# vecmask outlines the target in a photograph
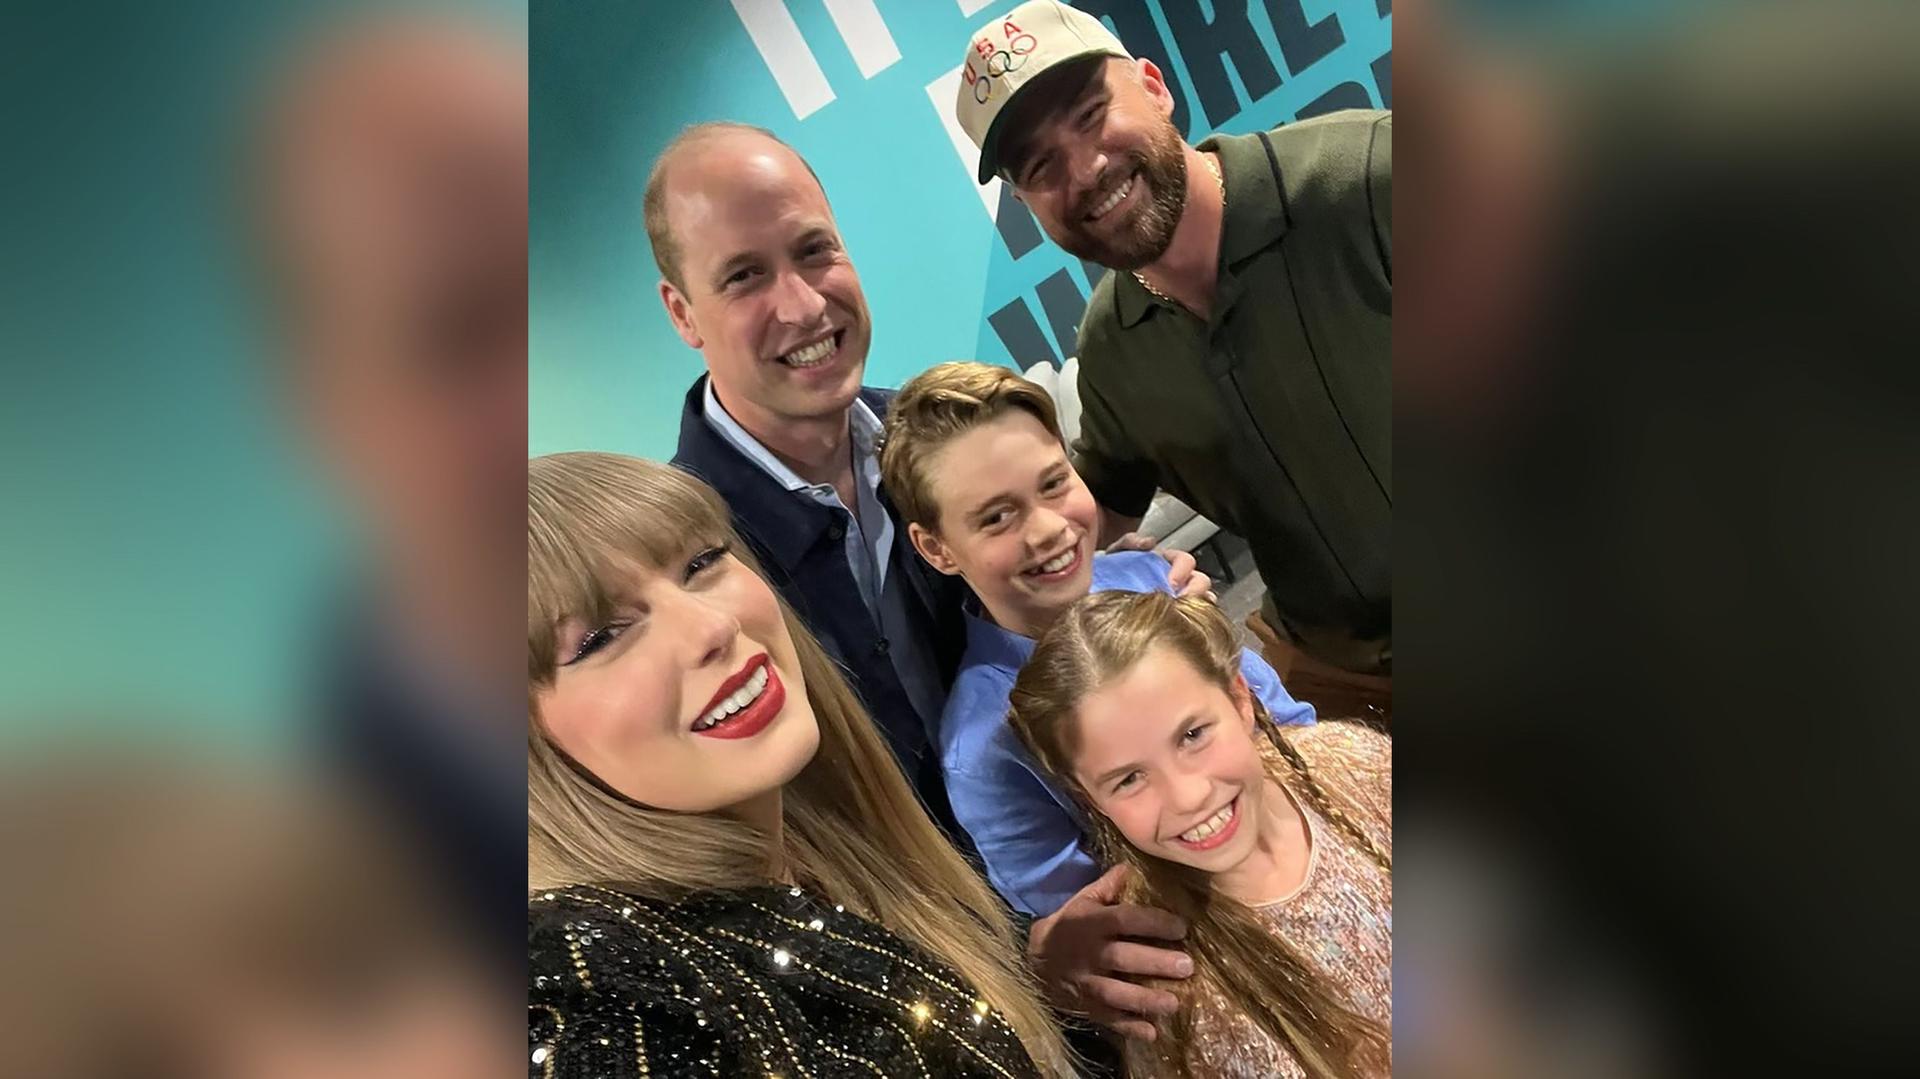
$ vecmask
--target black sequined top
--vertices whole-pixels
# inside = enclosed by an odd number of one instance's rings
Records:
[[[1014,1079],[1039,1073],[1003,1017],[946,965],[873,923],[796,888],[778,887],[703,894],[673,904],[594,887],[574,886],[533,894],[529,906],[530,993],[529,1006],[530,1076],[538,1079],[654,1076],[797,1077],[908,1076]]]

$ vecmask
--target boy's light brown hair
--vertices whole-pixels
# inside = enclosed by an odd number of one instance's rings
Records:
[[[1032,414],[1057,440],[1061,435],[1054,402],[1044,389],[1006,367],[978,362],[948,362],[932,367],[908,381],[890,403],[884,426],[884,443],[880,457],[882,484],[906,521],[937,532],[940,509],[932,494],[927,467],[938,451],[953,439],[1014,410]]]

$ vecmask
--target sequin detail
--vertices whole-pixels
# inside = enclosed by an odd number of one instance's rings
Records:
[[[1357,1012],[1391,1026],[1392,878],[1340,828],[1321,815],[1306,798],[1298,798],[1315,849],[1308,877],[1292,897],[1255,908],[1273,934],[1295,944]],[[1350,723],[1324,723],[1291,735],[1290,741],[1310,766],[1314,778],[1390,858],[1392,847],[1391,794],[1391,741],[1385,736]],[[1301,1079],[1303,1071],[1286,1050],[1229,1005],[1216,989],[1203,986],[1194,1007],[1194,1035],[1187,1051],[1193,1073],[1225,1079]]]
[[[953,970],[873,923],[798,889],[781,886],[699,895],[671,904],[601,888],[578,886],[537,894],[530,905],[529,1075],[544,1078],[710,1075],[837,1079],[842,1076],[973,1076],[982,1079],[1027,1079],[1039,1073],[1003,1017]]]

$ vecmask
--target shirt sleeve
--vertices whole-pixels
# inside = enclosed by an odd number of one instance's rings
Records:
[[[1116,589],[1140,592],[1157,591],[1172,594],[1169,563],[1160,554],[1153,552],[1117,552],[1095,555],[1096,591]],[[1315,712],[1311,705],[1296,700],[1288,693],[1274,669],[1253,650],[1242,649],[1241,669],[1251,691],[1263,703],[1278,725],[1307,725],[1315,722]]]
[[[1170,595],[1175,593],[1171,583],[1171,563],[1158,551],[1097,552],[1094,557],[1094,591],[1162,592]]]
[[[1295,700],[1285,688],[1276,672],[1265,660],[1251,650],[1243,649],[1241,655],[1241,669],[1251,691],[1265,706],[1277,725],[1311,725],[1317,721],[1312,705]]]
[[[1144,516],[1160,483],[1157,467],[1125,432],[1110,403],[1094,381],[1087,378],[1087,352],[1098,350],[1098,344],[1083,333],[1079,342],[1082,355],[1080,386],[1082,409],[1079,435],[1073,446],[1074,466],[1098,502],[1111,511],[1130,517]]]
[[[966,829],[983,859],[991,884],[1020,913],[1041,917],[1051,914],[1099,874],[1097,865],[1081,846],[1080,824],[1033,770],[1012,732],[1002,723],[978,744],[958,743],[942,761],[948,796],[957,821]]]
[[[1370,138],[1366,173],[1367,200],[1376,248],[1386,280],[1391,285],[1392,276],[1392,117],[1389,113],[1374,123]]]
[[[1357,776],[1356,798],[1371,811],[1387,833],[1389,845],[1392,826],[1392,742],[1389,736],[1359,724],[1352,724],[1351,738],[1355,746],[1356,765],[1349,770]]]

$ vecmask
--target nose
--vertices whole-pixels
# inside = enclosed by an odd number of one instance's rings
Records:
[[[1185,824],[1192,824],[1192,815],[1209,808],[1208,802],[1212,795],[1212,783],[1205,774],[1197,770],[1188,770],[1175,767],[1166,772],[1163,786],[1165,803],[1169,810],[1181,815]]]
[[[776,285],[774,298],[775,316],[781,323],[794,326],[811,326],[819,324],[828,302],[810,280],[796,270],[788,270],[782,274]]]
[[[682,662],[687,670],[695,670],[730,660],[740,629],[739,622],[732,613],[703,596],[677,590],[664,612],[656,606],[655,621],[680,646]]]
[[[1093,189],[1100,181],[1110,162],[1109,154],[1096,146],[1072,149],[1069,161],[1070,173],[1079,189],[1084,192]]]
[[[1050,551],[1057,547],[1071,523],[1055,510],[1040,506],[1028,515],[1025,540],[1029,550],[1035,553]]]

